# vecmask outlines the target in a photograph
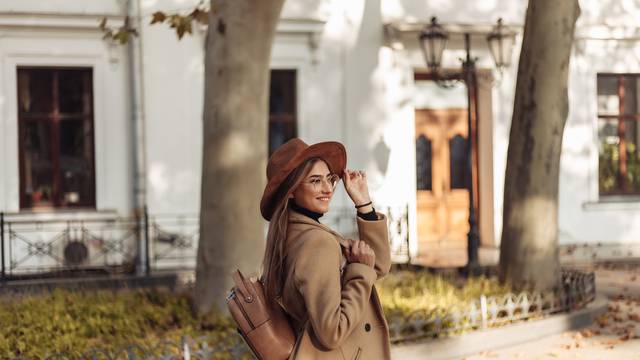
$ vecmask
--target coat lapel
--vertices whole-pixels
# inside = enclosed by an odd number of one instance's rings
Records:
[[[291,210],[289,212],[289,222],[292,223],[302,224],[320,228],[334,235],[341,246],[346,248],[350,245],[347,239],[346,239],[340,234],[327,226],[312,219],[295,211]]]

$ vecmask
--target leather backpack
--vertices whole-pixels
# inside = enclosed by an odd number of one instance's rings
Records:
[[[234,286],[226,299],[228,309],[237,325],[238,331],[258,360],[283,360],[288,358],[293,350],[296,342],[296,336],[281,306],[270,306],[266,300],[263,285],[260,280],[246,279],[240,271],[236,270],[233,275]]]

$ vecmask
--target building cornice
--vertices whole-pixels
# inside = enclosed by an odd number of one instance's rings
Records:
[[[303,35],[317,34],[321,33],[327,21],[315,19],[287,18],[281,18],[278,24],[276,29],[277,33],[288,34],[305,34]]]
[[[113,13],[66,13],[44,12],[0,12],[0,29],[4,28],[15,29],[27,28],[32,29],[76,29],[100,31],[99,26],[100,21],[104,18],[108,19],[110,24],[114,26],[121,26],[124,21],[125,15]]]

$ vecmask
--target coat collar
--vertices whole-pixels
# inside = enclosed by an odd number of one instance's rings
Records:
[[[342,235],[323,224],[318,222],[304,215],[292,210],[289,210],[289,223],[302,224],[309,226],[313,226],[319,228],[328,232],[335,236],[337,241],[344,247],[348,247],[349,245],[348,240],[343,237]]]

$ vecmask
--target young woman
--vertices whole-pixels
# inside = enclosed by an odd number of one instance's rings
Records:
[[[390,252],[386,217],[372,208],[365,172],[346,170],[346,150],[339,142],[324,142],[309,146],[297,137],[277,149],[270,158],[267,167],[267,182],[261,202],[261,215],[270,222],[263,266],[263,277],[267,299],[278,299],[292,319],[299,338],[290,359],[390,359],[390,350],[388,328],[374,285],[375,280],[387,274],[390,267]],[[340,177],[344,180],[344,188],[356,207],[359,239],[354,240],[346,239],[319,221],[320,217],[329,210],[329,205]]]

